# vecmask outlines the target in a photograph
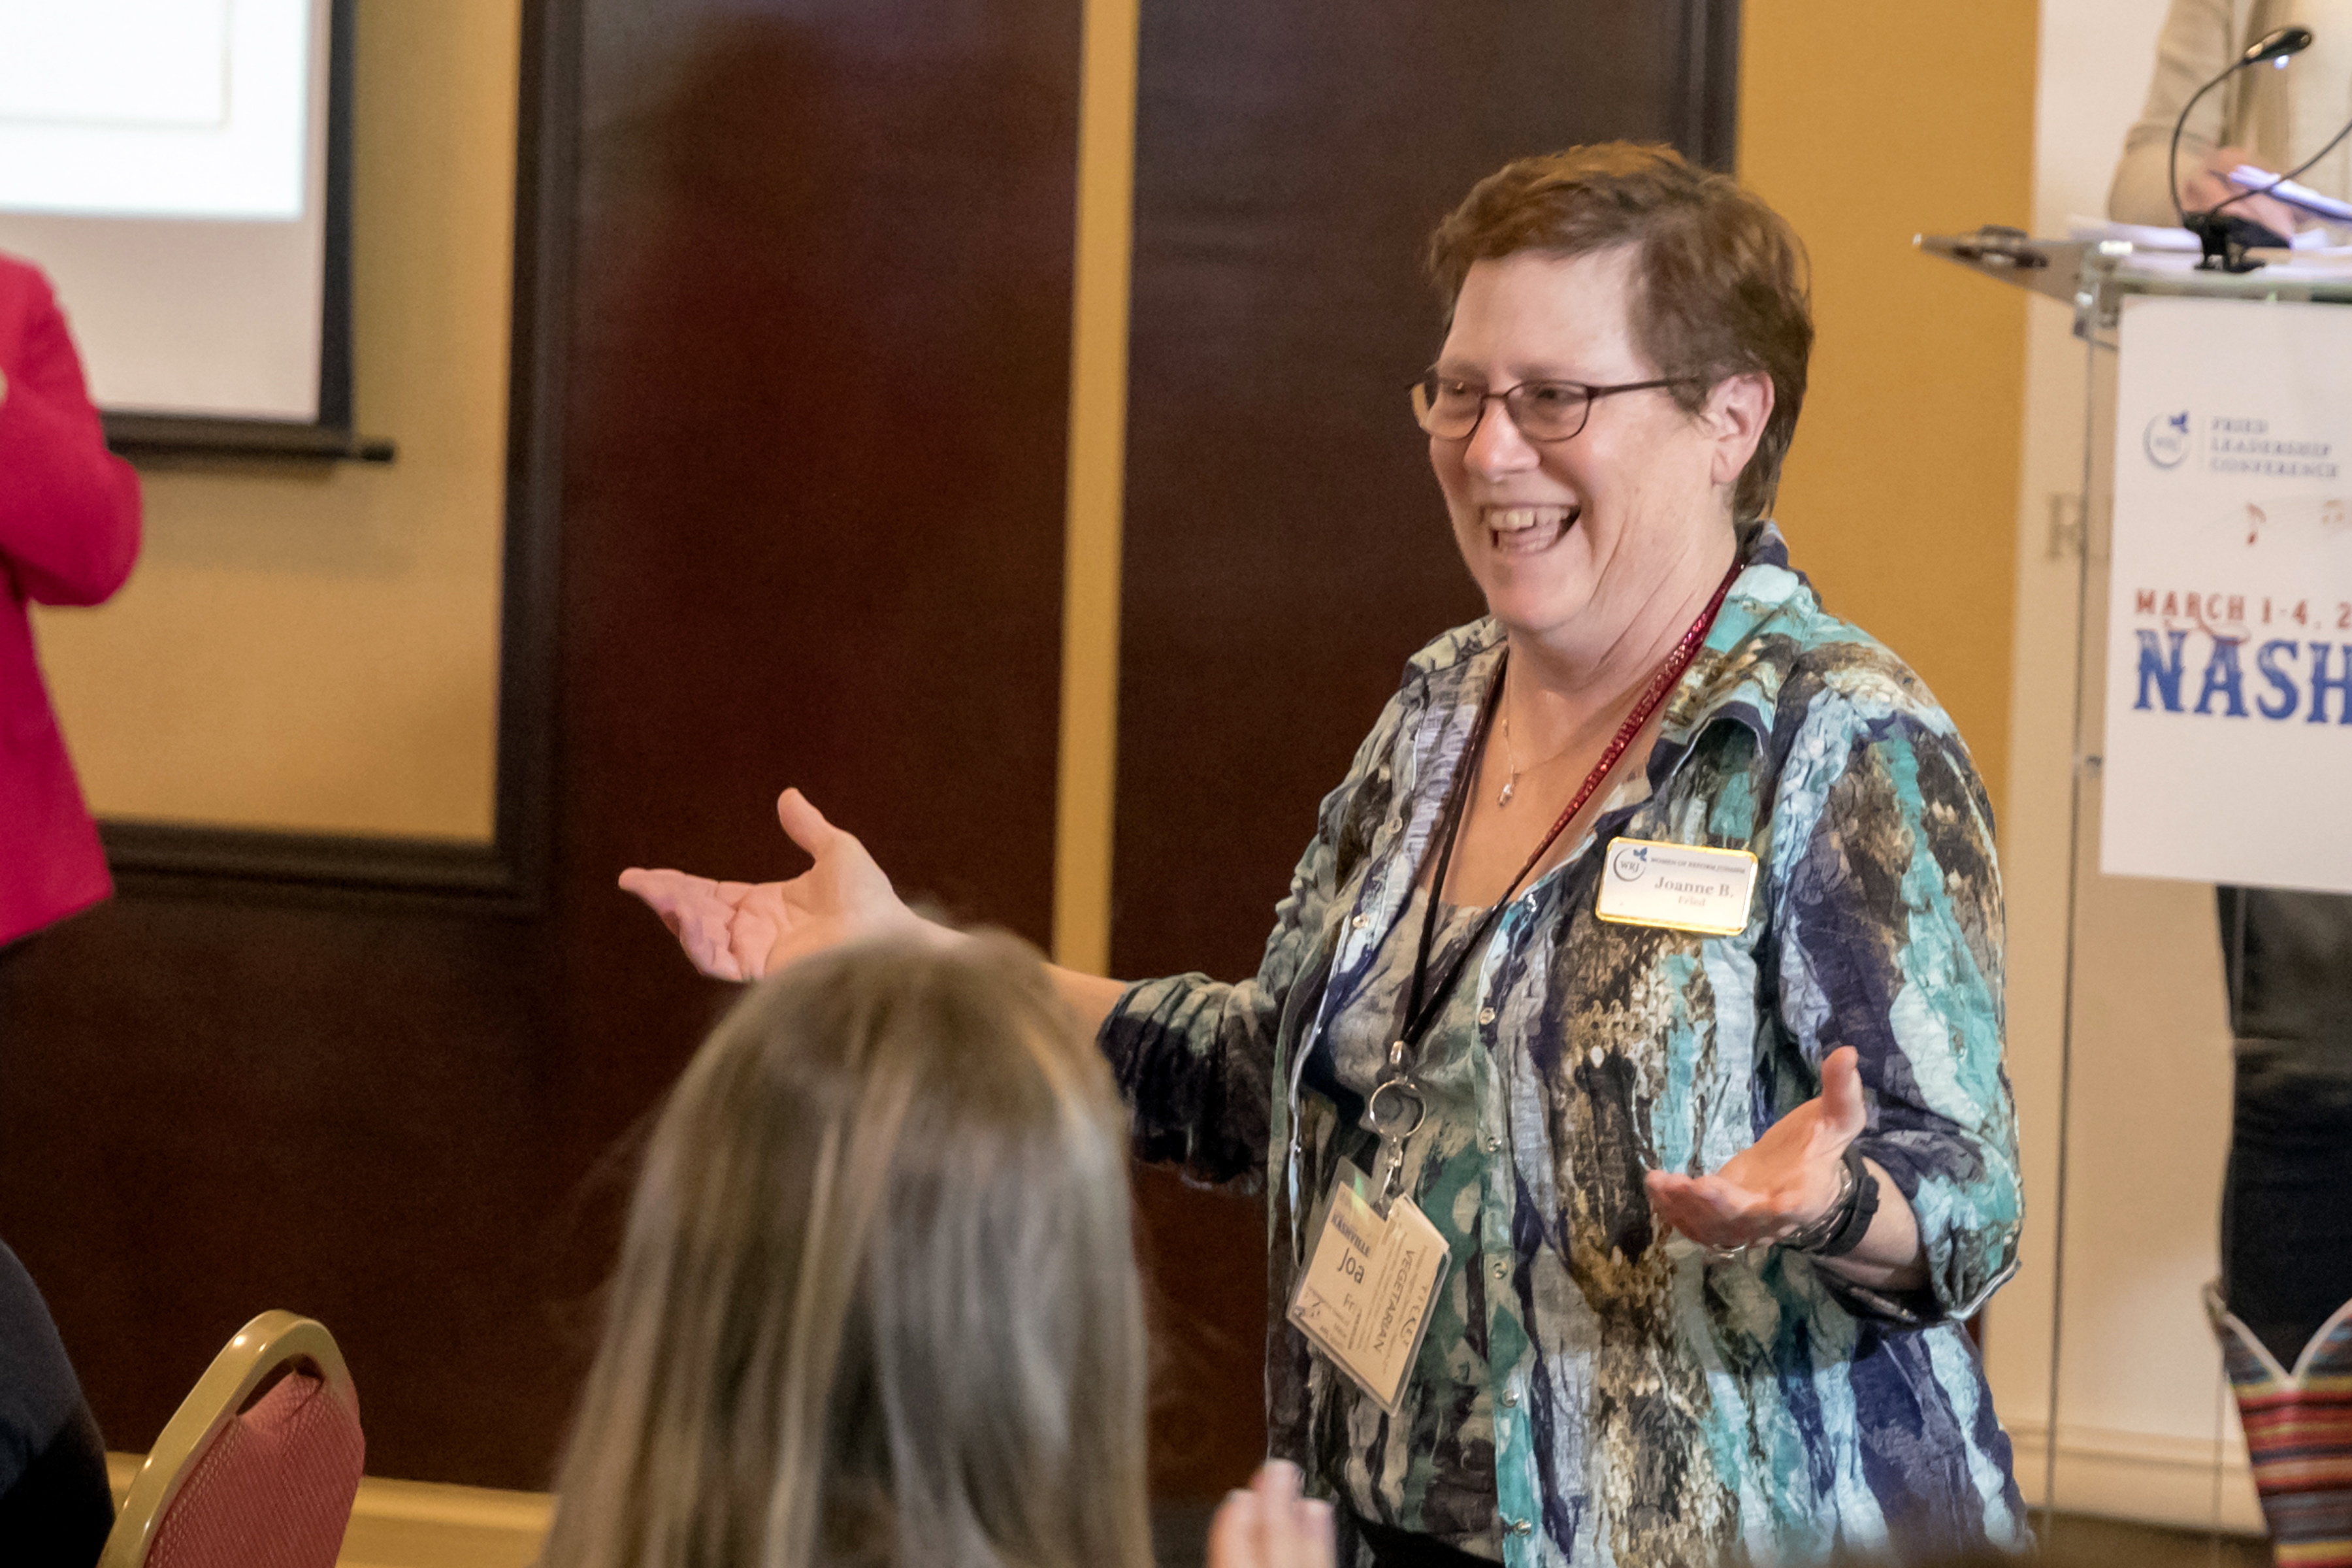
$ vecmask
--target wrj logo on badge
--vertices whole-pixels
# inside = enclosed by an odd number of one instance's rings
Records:
[[[1614,923],[1654,926],[1703,934],[1731,935],[1745,930],[1749,915],[1758,861],[1751,852],[1619,837],[1609,846],[1595,901],[1598,918]]]
[[[2113,544],[2106,653],[2102,869],[2118,874],[2352,892],[2352,305],[2134,297],[2124,301],[2119,331]]]

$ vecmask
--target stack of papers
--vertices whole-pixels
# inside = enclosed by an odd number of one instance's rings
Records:
[[[2252,164],[2241,164],[2231,172],[2231,182],[2336,223],[2352,222],[2352,204],[2344,203],[2291,180],[2284,180]]]

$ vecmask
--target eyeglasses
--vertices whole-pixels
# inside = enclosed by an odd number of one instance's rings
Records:
[[[1449,440],[1466,439],[1474,433],[1489,401],[1501,400],[1520,434],[1530,442],[1556,443],[1575,437],[1586,425],[1594,400],[1612,395],[1685,384],[1696,378],[1685,376],[1599,386],[1567,381],[1529,380],[1499,392],[1488,392],[1465,380],[1444,376],[1432,370],[1410,388],[1416,422],[1432,436]]]

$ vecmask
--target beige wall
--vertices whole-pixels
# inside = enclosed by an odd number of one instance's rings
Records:
[[[1797,563],[1812,577],[1830,607],[1883,639],[1918,669],[1956,721],[2000,805],[2006,778],[2013,579],[2011,531],[2020,448],[2024,301],[1912,250],[1912,237],[2030,216],[2036,17],[2034,0],[1987,0],[1969,5],[1890,5],[1853,0],[1749,0],[1742,8],[1739,160],[1740,174],[1795,225],[1811,254],[1818,334],[1810,390],[1777,509]]]
[[[354,235],[356,405],[362,430],[399,442],[393,467],[147,468],[145,553],[129,586],[103,609],[42,614],[37,632],[57,705],[92,806],[102,815],[267,827],[487,839],[493,818],[499,593],[520,7],[517,0],[406,0],[362,7],[356,53]]]

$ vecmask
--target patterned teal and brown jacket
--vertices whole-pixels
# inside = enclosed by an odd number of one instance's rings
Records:
[[[1979,1364],[1960,1325],[2016,1268],[2021,1212],[2013,1107],[2002,1064],[2002,912],[1988,799],[1953,725],[1909,668],[1876,641],[1824,611],[1769,522],[1743,539],[1743,567],[1698,657],[1670,696],[1646,771],[1623,779],[1568,859],[1516,897],[1460,982],[1452,1096],[1409,1151],[1408,1181],[1454,1256],[1402,1415],[1389,1418],[1283,1321],[1310,1216],[1340,1161],[1370,1162],[1345,1074],[1330,1070],[1332,1023],[1379,972],[1504,646],[1491,620],[1455,629],[1423,649],[1319,816],[1254,980],[1232,985],[1189,974],[1131,985],[1101,1036],[1133,1111],[1138,1152],[1209,1183],[1270,1180],[1269,1443],[1364,1518],[1437,1537],[1513,1567],[1809,1562],[1841,1551],[1919,1562],[1973,1546],[2023,1547],[2024,1514]],[[1783,1248],[1717,1260],[1654,1227],[1642,1181],[1646,1169],[1711,1172],[1819,1089],[1820,1061],[1841,1045],[1857,1047],[1871,1117],[1861,1144],[1909,1199],[1925,1248],[1927,1288],[1902,1300],[1860,1292]],[[1618,837],[1749,849],[1760,862],[1747,928],[1720,938],[1598,921],[1593,911],[1602,847]]]

